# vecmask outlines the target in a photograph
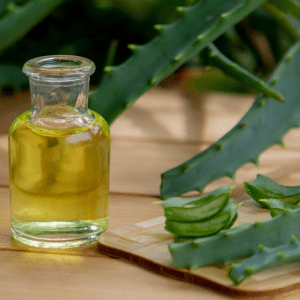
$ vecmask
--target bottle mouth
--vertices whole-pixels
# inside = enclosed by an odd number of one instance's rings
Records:
[[[29,78],[34,79],[38,81],[45,81],[56,82],[80,80],[84,79],[91,76],[95,70],[95,64],[89,59],[77,56],[65,55],[53,55],[49,56],[38,57],[30,60],[25,63],[22,70]]]

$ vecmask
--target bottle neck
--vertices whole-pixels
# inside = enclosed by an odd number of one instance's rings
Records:
[[[34,78],[30,78],[31,103],[31,107],[32,115],[34,116],[39,114],[46,108],[61,106],[66,106],[74,108],[74,112],[79,113],[77,112],[84,113],[88,110],[88,108],[89,77],[78,80],[63,82],[52,82],[36,80]]]

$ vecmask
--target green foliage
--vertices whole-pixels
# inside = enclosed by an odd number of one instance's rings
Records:
[[[28,81],[28,77],[23,74],[20,70],[19,66],[16,65],[0,64],[0,79],[1,85],[0,89],[4,90],[12,91],[20,89],[27,87]]]
[[[222,231],[215,235],[208,237],[198,238],[190,241],[179,243],[174,243],[170,244],[169,248],[173,258],[174,267],[194,269],[206,265],[219,263],[223,263],[227,264],[235,260],[248,257],[258,252],[261,245],[272,248],[282,245],[288,244],[292,235],[299,239],[300,237],[299,221],[300,215],[300,208],[284,212],[276,217],[263,221],[258,221],[252,224],[246,224],[234,227],[234,228]]]
[[[64,1],[62,0],[32,0],[21,6],[16,5],[12,2],[7,5],[6,12],[2,18],[0,22],[0,38],[1,42],[0,47],[0,52],[1,52],[28,33],[34,26],[42,20],[56,7]],[[1,6],[3,12],[3,7],[6,2],[5,0]],[[24,18],[27,14],[31,18]]]
[[[85,56],[93,60],[100,70],[92,78],[92,84],[101,79],[101,84],[90,96],[90,108],[101,114],[110,124],[140,96],[178,68],[189,62],[215,65],[228,75],[235,78],[231,82],[234,89],[244,90],[240,85],[235,85],[238,81],[249,86],[246,91],[262,92],[250,110],[234,128],[212,146],[188,161],[162,174],[161,198],[171,197],[194,190],[201,191],[210,182],[224,176],[234,177],[236,170],[245,163],[252,162],[257,164],[260,153],[275,143],[282,144],[282,137],[290,128],[299,126],[298,76],[299,46],[294,46],[268,83],[262,80],[279,61],[286,50],[299,39],[299,16],[300,7],[297,1],[288,0],[283,7],[281,1],[249,0],[205,0],[197,1],[177,0],[172,2],[165,0],[145,1],[141,4],[131,0],[82,1],[76,0],[15,0],[11,1],[3,0],[0,5],[0,87],[4,85],[18,88],[23,86],[23,77],[17,74],[16,66],[33,57],[50,54],[69,54]],[[215,86],[206,85],[215,90],[224,91],[227,87],[221,86],[222,80]],[[163,23],[155,26],[158,33],[154,38],[153,22]],[[102,69],[108,61],[116,66],[106,66],[103,76]],[[267,56],[263,54],[262,44],[266,45]],[[288,103],[277,103],[270,98],[281,101],[285,99]],[[182,5],[176,9],[174,5]]]
[[[90,108],[98,112],[110,123],[136,100],[140,96],[204,48],[209,43],[215,39],[261,4],[263,0],[249,0],[245,1],[239,0],[224,1],[218,0],[213,1],[207,0],[202,0],[193,6],[189,7],[180,8],[181,18],[176,22],[169,25],[162,25],[155,27],[159,30],[159,35],[148,43],[140,46],[136,45],[132,55],[129,59],[119,66],[106,68],[106,74],[100,87],[90,95]]]
[[[260,201],[264,203],[269,210],[272,217],[274,217],[287,211],[292,209],[296,209],[300,207],[299,206],[294,204],[287,203],[277,199],[261,199]]]
[[[298,99],[299,95],[299,67],[300,57],[299,44],[296,44],[285,57],[280,65],[269,81],[271,86],[284,96],[286,103],[280,103],[262,95],[257,98],[253,105],[243,118],[239,121],[237,125],[217,142],[193,158],[177,167],[162,174],[161,197],[172,197],[193,190],[200,191],[209,183],[221,177],[226,176],[233,178],[237,169],[244,164],[251,162],[258,164],[258,156],[266,149],[275,144],[283,145],[282,139],[285,133],[292,128],[300,126],[299,113],[300,108]]]
[[[255,254],[241,263],[233,264],[231,268],[229,273],[229,277],[233,280],[235,284],[239,284],[245,279],[253,274],[257,273],[263,270],[276,266],[288,263],[300,261],[300,244],[295,236],[293,235],[289,243],[287,244],[271,248],[264,247],[262,243],[259,248],[259,251]]]
[[[130,2],[137,6],[136,0],[118,1],[107,0],[106,7],[104,1],[88,0],[84,1],[78,0],[61,0],[59,5],[58,0],[52,1],[47,1],[42,10],[38,7],[46,1],[26,0],[2,0],[0,5],[0,37],[11,33],[3,46],[9,42],[10,46],[3,51],[0,44],[0,63],[19,66],[19,74],[25,61],[35,57],[52,54],[67,54],[87,57],[95,62],[97,68],[96,72],[91,78],[91,85],[98,85],[102,77],[103,69],[107,60],[108,50],[113,40],[117,41],[119,45],[113,62],[117,64],[121,63],[131,55],[131,51],[127,47],[128,43],[145,43],[156,35],[156,31],[152,26],[158,22],[166,23],[176,19],[179,13],[175,10],[175,6],[185,4],[186,0],[169,1],[165,0],[149,1],[138,1],[138,7],[133,14],[138,18],[133,18],[129,11],[120,7],[126,2]],[[12,25],[13,15],[9,16],[14,7],[20,12],[17,16],[26,25],[21,27],[23,39],[19,35],[19,29],[13,26],[7,31],[3,26],[3,33],[1,27],[4,21]],[[31,14],[27,8],[33,8],[35,14]],[[28,30],[30,24],[36,24]],[[36,14],[39,17],[30,18]],[[0,89],[2,82],[0,80]],[[11,86],[15,85],[11,82]]]
[[[207,64],[220,68],[224,73],[236,79],[245,85],[249,85],[252,89],[253,88],[262,93],[266,96],[273,98],[281,102],[284,102],[283,96],[266,84],[263,80],[259,80],[256,76],[254,76],[249,72],[244,69],[237,64],[230,60],[225,56],[211,43],[209,46],[202,51],[202,56],[206,61]]]

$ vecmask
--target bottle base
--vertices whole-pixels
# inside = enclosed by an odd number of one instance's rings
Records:
[[[79,247],[91,245],[97,243],[97,236],[99,235],[107,229],[108,221],[106,218],[105,220],[95,221],[85,221],[63,222],[12,222],[12,237],[16,240],[27,245],[40,248],[63,249]]]

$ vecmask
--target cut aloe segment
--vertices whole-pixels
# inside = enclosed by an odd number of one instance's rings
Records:
[[[228,203],[230,199],[231,192],[231,188],[227,186],[223,186],[203,196],[186,199],[187,198],[182,198],[176,197],[160,202],[164,209],[167,220],[171,220],[175,221],[184,222],[198,221],[210,218],[217,214],[225,208]]]

